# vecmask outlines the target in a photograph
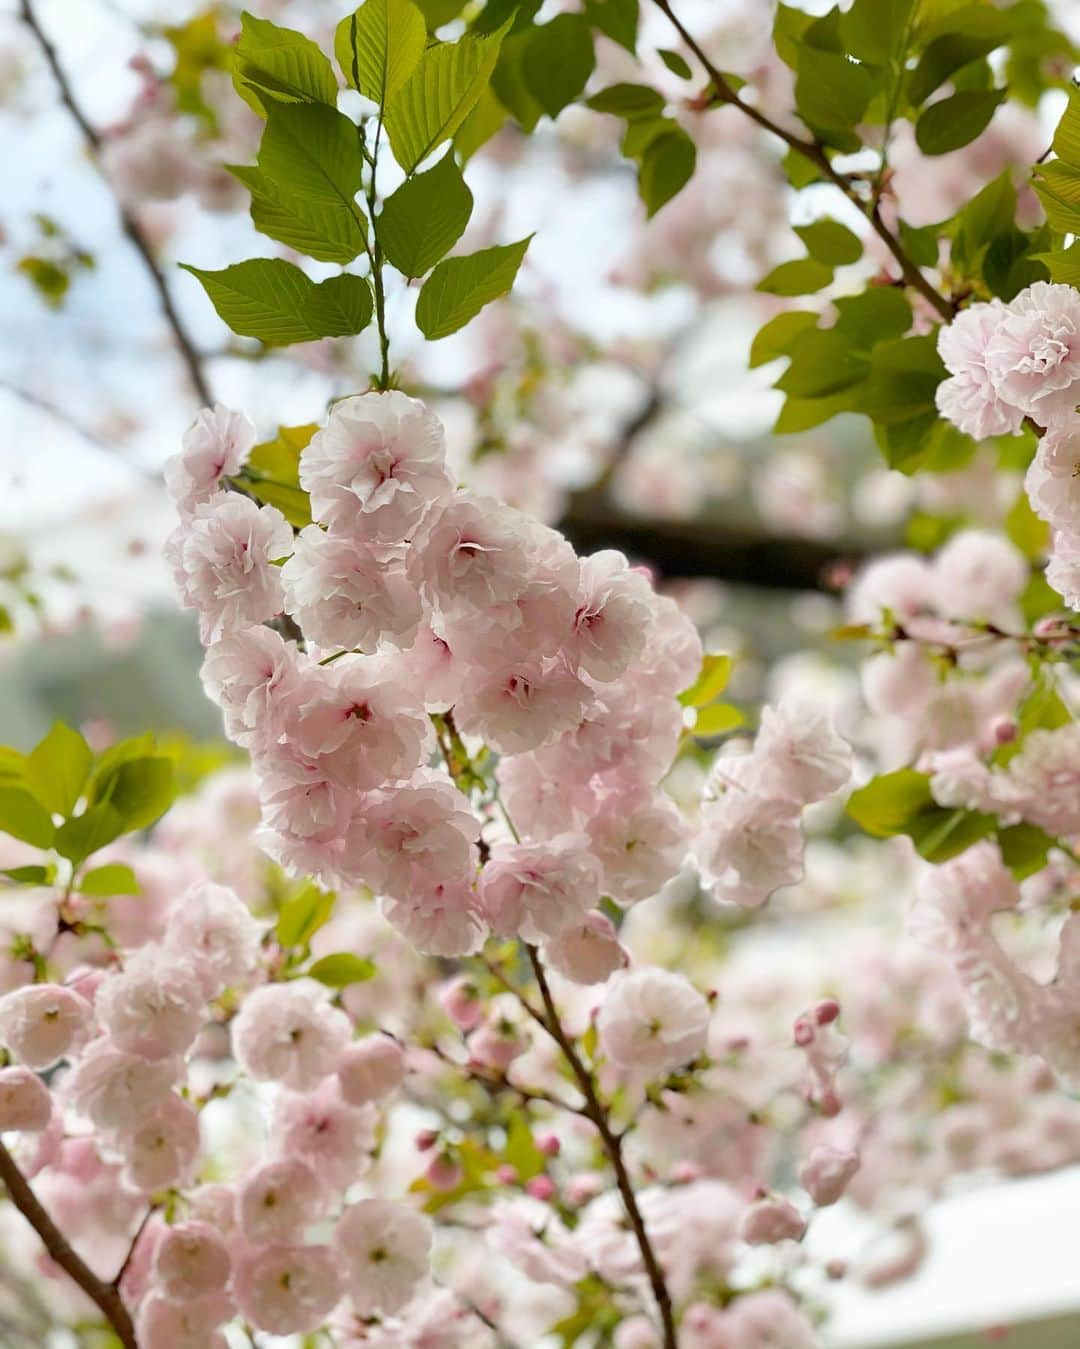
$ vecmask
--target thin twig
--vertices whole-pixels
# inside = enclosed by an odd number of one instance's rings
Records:
[[[210,405],[213,400],[200,355],[180,319],[164,276],[156,260],[148,239],[135,217],[123,203],[116,200],[121,229],[140,257],[157,293],[163,315],[171,331],[191,385],[202,404]],[[44,31],[34,10],[32,0],[20,0],[19,15],[33,34],[57,84],[61,100],[79,129],[88,148],[99,165],[103,138],[88,119],[77,99],[60,61],[55,47]]]
[[[706,71],[711,83],[710,97],[713,103],[734,107],[810,162],[851,201],[861,210],[875,232],[890,252],[900,268],[904,281],[923,296],[945,322],[951,321],[954,312],[952,303],[933,286],[907,255],[901,243],[882,219],[878,201],[867,202],[859,194],[852,179],[834,168],[823,147],[815,141],[805,139],[779,125],[757,108],[741,99],[720,70],[713,64],[697,41],[672,10],[669,0],[654,0]]]
[[[125,1349],[138,1349],[133,1323],[118,1290],[97,1277],[74,1250],[43,1207],[4,1144],[0,1141],[0,1177],[15,1206],[37,1233],[50,1256],[98,1307],[114,1331]]]

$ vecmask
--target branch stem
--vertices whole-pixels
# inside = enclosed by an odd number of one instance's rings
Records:
[[[15,1206],[37,1233],[50,1256],[97,1306],[116,1334],[124,1349],[138,1349],[133,1322],[117,1288],[99,1279],[71,1246],[40,1202],[4,1144],[0,1141],[0,1177]]]

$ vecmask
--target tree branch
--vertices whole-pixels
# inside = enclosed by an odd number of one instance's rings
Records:
[[[714,103],[734,107],[809,161],[852,202],[861,210],[871,227],[896,261],[906,284],[919,292],[945,322],[951,321],[954,311],[953,304],[930,283],[919,268],[907,255],[901,243],[883,221],[877,199],[866,201],[859,194],[852,179],[835,169],[822,146],[815,141],[804,139],[782,127],[754,106],[743,101],[673,11],[669,0],[654,0],[706,71],[711,83],[711,98]]]
[[[166,281],[147,238],[133,213],[118,199],[116,205],[123,232],[140,257],[157,294],[163,315],[171,331],[190,383],[202,404],[211,405],[213,399],[202,363],[202,359],[179,317]],[[62,102],[79,129],[88,148],[100,167],[102,138],[87,118],[60,63],[55,47],[42,28],[31,0],[19,0],[19,16],[33,34],[56,82]]]
[[[4,1144],[0,1141],[0,1177],[15,1206],[37,1233],[50,1256],[97,1306],[115,1332],[125,1349],[138,1349],[133,1322],[117,1289],[99,1279],[73,1249],[40,1202]]]

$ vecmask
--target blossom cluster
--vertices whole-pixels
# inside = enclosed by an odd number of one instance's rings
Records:
[[[1072,608],[1080,608],[1080,436],[1076,411],[1080,400],[1080,296],[1071,285],[1036,282],[1006,304],[998,300],[970,305],[939,332],[939,352],[951,376],[937,387],[937,405],[943,416],[975,439],[1016,435],[1027,421],[1044,431],[1025,483],[1033,509],[1054,528],[1054,543],[1046,577]]]

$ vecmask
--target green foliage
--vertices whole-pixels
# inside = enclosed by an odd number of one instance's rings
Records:
[[[37,847],[46,848],[52,844],[55,832],[53,822],[49,812],[26,786],[10,785],[5,781],[0,786],[0,830],[14,838]]]
[[[912,769],[904,769],[878,777],[851,795],[847,804],[847,814],[868,833],[876,837],[888,837],[903,833],[911,837],[920,855],[931,862],[943,862],[965,850],[995,829],[994,817],[971,811],[945,809],[935,803],[931,794],[929,777]]]
[[[595,65],[592,36],[586,18],[579,14],[563,13],[536,29],[524,51],[522,72],[530,93],[548,115],[553,118],[566,106],[582,93]],[[606,9],[614,9],[613,0],[607,0]]]
[[[443,257],[461,236],[471,215],[473,198],[458,169],[452,152],[448,152],[433,168],[410,178],[388,197],[376,222],[376,231],[384,253],[389,262],[407,277],[421,277]]]
[[[313,882],[308,882],[284,899],[280,904],[275,931],[277,941],[284,948],[306,948],[315,934],[330,918],[336,898],[332,892],[326,892]]]
[[[515,243],[489,248],[470,255],[445,259],[437,265],[421,289],[416,311],[417,325],[428,340],[438,340],[460,329],[487,304],[510,290],[531,239],[531,235]]]
[[[675,128],[650,140],[640,160],[639,175],[639,194],[646,207],[647,214],[650,218],[678,193],[692,177],[696,164],[696,145],[682,128]]]
[[[88,780],[93,760],[92,752],[81,734],[58,721],[27,757],[25,775],[28,786],[40,802],[52,813],[66,816],[72,813]]]
[[[664,49],[659,49],[658,53],[667,68],[678,77],[688,81],[692,78],[693,72],[684,57],[675,51]]]
[[[796,226],[794,231],[804,243],[811,258],[823,264],[833,267],[850,264],[859,260],[863,252],[862,242],[854,232],[839,222],[829,219],[822,219],[805,226]]]
[[[633,54],[636,50],[639,21],[639,0],[585,0],[585,17],[598,30]]]
[[[405,172],[410,173],[438,146],[453,136],[477,103],[492,74],[507,25],[487,38],[464,37],[454,43],[438,43],[425,51],[414,71],[388,103],[385,112],[385,123],[395,157]]]
[[[297,529],[311,523],[309,497],[299,484],[299,462],[302,451],[319,428],[315,423],[296,427],[280,427],[276,438],[254,446],[241,475],[244,490],[262,502],[276,506]]]
[[[706,654],[703,659],[702,668],[695,682],[678,696],[678,700],[683,707],[702,708],[711,703],[723,693],[729,681],[734,662],[732,656],[725,654]]]
[[[347,273],[317,284],[295,265],[280,259],[250,259],[218,271],[207,271],[185,264],[180,264],[200,280],[220,317],[236,333],[261,340],[267,347],[356,334],[364,329],[372,317],[372,295],[367,280]]]
[[[743,725],[745,718],[739,709],[729,704],[715,703],[697,711],[692,731],[695,737],[701,739],[708,738],[724,734]]]
[[[427,42],[427,26],[424,15],[411,0],[365,0],[364,4],[337,26],[334,45],[336,59],[348,83],[382,108],[403,86],[419,64]]]
[[[234,50],[233,79],[238,93],[262,116],[273,103],[316,102],[334,106],[338,87],[330,62],[313,41],[300,33],[274,24],[245,12],[242,16],[242,32]]]
[[[987,91],[960,91],[931,105],[920,117],[916,125],[916,141],[922,153],[932,156],[944,154],[960,148],[981,135],[1006,96],[1006,89],[996,89]]]
[[[118,895],[137,895],[141,892],[139,884],[131,867],[124,864],[107,864],[83,873],[76,888],[83,894],[94,897],[110,897]]]
[[[373,960],[346,952],[328,955],[317,960],[305,971],[308,976],[329,987],[338,989],[369,980],[377,973],[377,968]]]
[[[812,258],[803,258],[782,263],[772,269],[756,286],[759,291],[780,296],[791,297],[814,293],[829,285],[833,279],[833,268]]]

